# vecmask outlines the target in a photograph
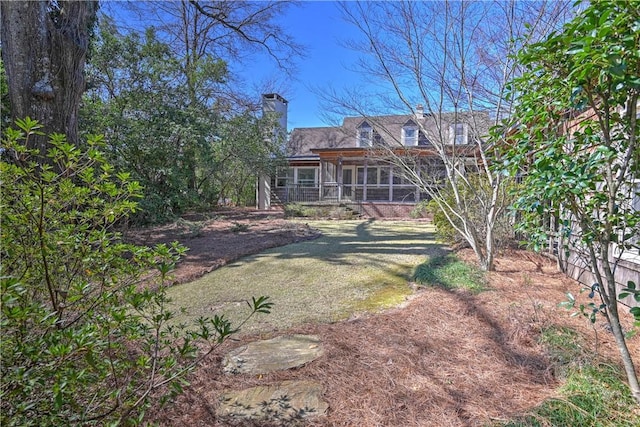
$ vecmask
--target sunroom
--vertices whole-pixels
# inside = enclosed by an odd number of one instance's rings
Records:
[[[418,188],[406,178],[404,174],[384,160],[373,156],[370,150],[359,148],[344,148],[339,150],[323,149],[311,150],[318,156],[313,160],[309,159],[305,160],[291,161],[288,167],[279,169],[272,185],[272,190],[281,203],[304,202],[342,203],[357,202],[374,202],[415,203],[426,198],[426,194],[420,192]],[[444,166],[433,157],[422,157],[418,172],[432,178],[444,175]],[[427,154],[423,149],[422,154]]]

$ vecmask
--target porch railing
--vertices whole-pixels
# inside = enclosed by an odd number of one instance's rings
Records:
[[[361,184],[351,184],[353,185],[330,183],[325,183],[321,187],[317,186],[310,187],[297,185],[298,186],[277,187],[272,190],[282,203],[301,203],[324,202],[331,203],[372,202],[415,203],[428,197],[423,193],[418,194],[415,187],[411,185],[393,185],[365,186]]]

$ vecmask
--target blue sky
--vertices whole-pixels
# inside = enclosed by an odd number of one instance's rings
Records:
[[[354,52],[341,45],[345,40],[357,37],[357,31],[341,17],[341,13],[335,1],[301,1],[298,5],[288,8],[287,14],[278,19],[279,24],[297,43],[305,47],[306,57],[296,61],[298,66],[291,77],[281,78],[285,75],[266,54],[254,54],[246,64],[230,64],[236,75],[236,81],[250,93],[260,96],[260,91],[278,91],[289,101],[288,118],[288,128],[326,126],[319,97],[315,92],[330,86],[338,89],[356,86],[359,80],[358,74],[347,70],[354,62]],[[124,3],[106,1],[101,4],[104,11],[115,18],[119,25],[126,29],[133,29],[152,24],[145,16],[136,16],[127,10]],[[281,77],[275,88],[265,89],[264,82],[273,80],[277,76]]]
[[[317,91],[331,87],[338,89],[357,85],[359,81],[358,74],[348,70],[354,63],[354,52],[341,45],[345,39],[357,37],[357,32],[341,18],[341,13],[334,1],[304,1],[299,7],[291,8],[288,14],[281,19],[282,27],[299,43],[306,47],[307,56],[299,61],[295,79],[288,79],[282,94],[289,102],[288,115],[288,128],[326,126],[322,116],[323,111]],[[260,59],[255,69],[265,70],[261,75],[252,70],[246,70],[244,77],[248,79],[257,79],[279,73],[274,63],[265,57]]]

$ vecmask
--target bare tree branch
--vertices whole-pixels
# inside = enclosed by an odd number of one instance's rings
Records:
[[[417,120],[419,131],[429,139],[432,148],[447,173],[443,182],[419,174],[420,166],[424,159],[417,158],[413,149],[402,150],[402,140],[385,141],[380,161],[386,161],[401,170],[405,177],[435,201],[453,226],[473,249],[484,269],[492,269],[495,249],[495,228],[506,208],[504,176],[492,172],[490,168],[496,142],[489,139],[489,128],[498,123],[511,109],[511,100],[507,100],[508,82],[520,71],[512,56],[521,46],[551,32],[570,10],[565,2],[512,2],[409,2],[342,2],[340,7],[346,20],[359,30],[361,38],[348,44],[362,55],[357,68],[371,84],[369,92],[341,94],[329,93],[324,95],[325,103],[375,123],[376,117],[371,100],[391,100],[391,104],[415,115],[417,103],[424,105],[425,120]],[[452,125],[464,123],[470,146],[452,145]],[[445,198],[445,188],[452,193],[453,200]],[[482,216],[470,211],[481,208]]]

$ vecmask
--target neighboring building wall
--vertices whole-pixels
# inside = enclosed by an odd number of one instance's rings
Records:
[[[635,250],[630,250],[619,254],[612,243],[610,250],[610,264],[615,267],[614,275],[617,287],[619,292],[626,287],[629,281],[633,281],[637,286],[640,285],[640,251],[636,246]],[[590,267],[591,263],[589,257],[578,248],[573,246],[570,250],[568,259],[565,261],[563,266],[567,276],[571,277],[587,287],[591,287],[597,280],[591,272]],[[589,109],[576,117],[568,123],[566,132],[570,134],[580,129],[580,123],[588,119],[592,119],[596,116],[594,111]],[[636,213],[640,213],[640,183],[638,179],[634,180],[630,179],[629,184],[631,187],[631,207]],[[620,301],[629,306],[640,306],[640,303],[636,302],[632,296],[630,296]],[[556,244],[552,237],[550,244],[551,252],[554,252],[554,248]],[[640,118],[640,112],[637,112],[637,118]],[[553,234],[556,230],[551,230]],[[637,236],[634,240],[638,241]],[[637,106],[640,107],[640,101]]]
[[[566,265],[566,275],[576,280],[588,288],[598,281],[591,272],[589,267],[590,263],[586,260],[586,255],[580,255],[576,250],[572,250]],[[615,272],[615,278],[619,293],[626,286],[628,281],[632,281],[639,285],[640,283],[640,256],[630,257],[626,260],[624,256],[619,260]],[[632,295],[620,301],[627,305],[632,306],[640,306],[640,304],[634,300]],[[616,261],[612,257],[612,263]]]

